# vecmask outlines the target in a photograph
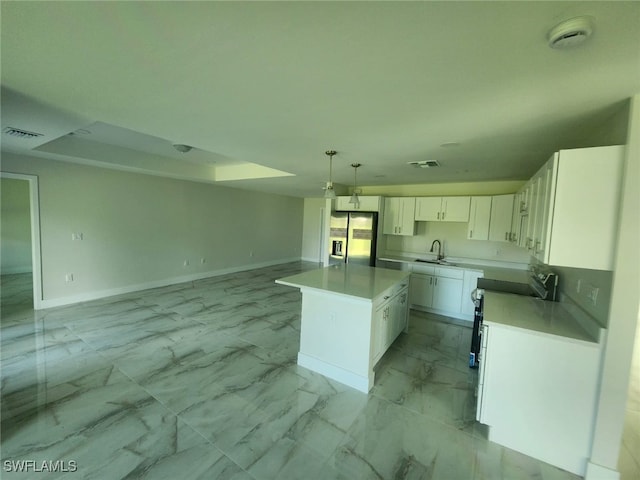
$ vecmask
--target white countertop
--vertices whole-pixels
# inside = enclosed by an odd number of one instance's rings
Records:
[[[507,293],[485,291],[483,314],[483,321],[489,325],[493,324],[528,330],[575,340],[583,341],[595,344],[599,343],[599,338],[588,332],[571,312],[571,307],[562,303],[546,301],[537,298]]]
[[[363,299],[372,300],[393,286],[409,277],[410,272],[358,265],[341,264],[310,271],[276,280],[276,283],[296,287],[302,289],[314,289]]]

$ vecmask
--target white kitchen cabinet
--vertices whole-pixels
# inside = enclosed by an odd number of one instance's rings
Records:
[[[383,302],[377,305],[373,317],[373,322],[374,328],[372,341],[373,355],[373,363],[375,364],[382,356],[401,332],[407,328],[408,312],[408,287],[405,283],[399,290],[385,298]]]
[[[335,210],[340,211],[356,211],[379,212],[380,210],[382,196],[359,196],[359,202],[356,204],[349,203],[351,196],[338,196],[335,201]]]
[[[520,230],[521,210],[523,203],[523,199],[522,194],[523,193],[519,192],[514,195],[514,203],[513,207],[511,227],[510,238],[510,242],[517,245],[519,241],[520,234]]]
[[[489,322],[485,316],[482,338],[482,345],[478,386],[477,418],[480,422],[489,426],[489,440],[580,475],[584,475],[591,446],[591,432],[597,397],[599,364],[601,352],[597,343],[581,342],[552,335],[544,335],[528,330],[503,326]]]
[[[532,187],[530,181],[521,188],[518,194],[519,202],[519,221],[517,239],[517,245],[524,248],[527,248],[527,244],[529,221],[529,212]]]
[[[416,197],[415,221],[440,221],[442,202],[442,197]]]
[[[461,307],[461,300],[463,280],[455,278],[442,277],[436,276],[434,282],[433,297],[432,308],[446,312],[459,312]]]
[[[549,265],[601,270],[612,270],[617,236],[617,226],[624,151],[623,145],[566,150],[561,150],[550,159],[540,181],[549,187],[542,204],[545,210],[540,218],[543,223],[539,229],[540,243],[536,249],[535,240],[532,253],[542,262]]]
[[[479,240],[489,240],[489,234],[491,210],[491,196],[485,196],[479,197],[475,196],[471,197],[470,212],[470,216],[468,226],[468,239]]]
[[[468,222],[469,218],[470,202],[470,197],[466,196],[453,196],[449,197],[420,197],[416,198],[416,204],[415,221],[433,221],[456,222]]]
[[[546,232],[548,227],[548,223],[550,211],[549,212],[551,197],[551,186],[554,174],[553,167],[553,162],[547,162],[535,175],[538,191],[536,210],[536,220],[534,229],[532,254],[541,261],[544,261],[546,249]]]
[[[387,197],[385,200],[385,207],[383,225],[383,234],[411,236],[415,234],[415,197]]]
[[[462,269],[428,266],[412,266],[411,284],[410,291],[410,304],[416,307],[429,309],[438,313],[447,314],[458,317],[461,310],[464,271]]]
[[[509,242],[512,229],[512,223],[514,200],[514,194],[493,196],[491,199],[491,211],[490,215],[489,240],[492,241]]]
[[[411,277],[410,286],[410,302],[412,305],[416,305],[424,307],[431,307],[433,299],[433,284],[434,276],[414,273]]]

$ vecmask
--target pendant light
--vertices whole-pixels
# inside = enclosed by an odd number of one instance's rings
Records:
[[[354,163],[350,165],[354,168],[354,186],[352,195],[348,203],[356,205],[360,204],[359,203],[359,199],[357,191],[357,169],[362,165],[359,163]]]
[[[333,186],[332,179],[332,160],[333,156],[337,153],[335,150],[328,150],[324,153],[329,157],[329,180],[326,184],[324,198],[335,198],[336,196]]]

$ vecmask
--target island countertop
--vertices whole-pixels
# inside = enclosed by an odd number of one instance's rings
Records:
[[[276,280],[276,283],[296,287],[302,289],[311,289],[324,291],[346,296],[355,297],[368,300],[374,299],[399,282],[409,278],[411,272],[351,264],[339,264],[298,274]]]

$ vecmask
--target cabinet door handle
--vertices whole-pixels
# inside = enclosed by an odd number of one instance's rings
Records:
[[[447,211],[443,212],[442,213],[442,220],[444,220],[446,212]]]
[[[509,240],[509,232],[505,232],[505,240]]]
[[[437,219],[440,220],[440,212],[438,212],[437,215]]]
[[[438,277],[435,277],[435,284],[437,287],[438,281]]]
[[[433,285],[433,277],[430,277],[430,285]]]
[[[384,296],[383,299],[386,300],[392,297],[388,296]]]
[[[470,238],[473,238],[473,230],[470,230],[470,236],[469,234]]]

